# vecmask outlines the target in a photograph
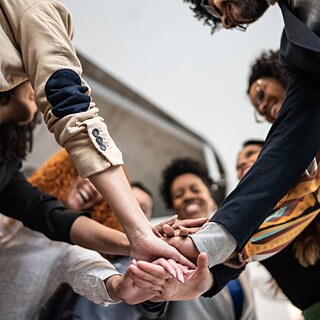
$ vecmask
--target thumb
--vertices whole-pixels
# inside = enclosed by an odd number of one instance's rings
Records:
[[[201,252],[198,256],[197,261],[197,268],[200,272],[201,271],[206,268],[207,268],[208,264],[208,257],[206,253],[205,252]]]

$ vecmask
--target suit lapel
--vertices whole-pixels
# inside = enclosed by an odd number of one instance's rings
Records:
[[[294,44],[300,47],[302,47],[312,51],[320,53],[320,39],[317,35],[304,25],[304,23],[297,18],[289,9],[285,0],[279,1],[279,5],[282,11],[285,27],[285,31],[287,39]]]

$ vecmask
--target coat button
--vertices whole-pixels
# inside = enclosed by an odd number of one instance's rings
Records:
[[[99,144],[99,148],[103,151],[107,150],[106,149],[106,146],[103,144]]]
[[[99,135],[99,130],[96,128],[95,127],[92,131],[92,135],[95,137],[98,137]]]
[[[97,136],[95,140],[96,140],[96,141],[99,145],[102,144],[103,140],[104,139],[100,136]]]

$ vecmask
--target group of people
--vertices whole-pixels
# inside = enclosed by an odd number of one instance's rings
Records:
[[[90,88],[81,76],[82,70],[72,42],[73,25],[69,10],[58,1],[30,0],[0,1],[0,39],[1,43],[0,94],[0,212],[14,219],[1,217],[1,289],[0,317],[20,319],[38,316],[40,307],[62,283],[68,282],[76,292],[101,305],[124,301],[137,306],[144,317],[189,317],[204,310],[203,320],[225,311],[223,319],[249,319],[253,317],[250,296],[240,274],[251,260],[259,260],[269,271],[287,297],[302,310],[304,319],[320,319],[320,300],[318,287],[319,245],[318,191],[320,182],[318,168],[320,141],[319,117],[320,71],[320,11],[317,1],[265,0],[188,0],[197,18],[209,24],[214,32],[221,27],[243,31],[272,5],[278,3],[285,22],[279,53],[265,53],[254,66],[249,80],[248,93],[257,113],[273,124],[264,143],[246,144],[238,159],[239,184],[218,208],[210,194],[210,184],[207,178],[191,168],[184,171],[180,167],[191,165],[190,159],[181,159],[166,170],[162,191],[166,203],[176,211],[180,220],[170,219],[152,229],[145,213],[135,197],[123,167],[122,155],[110,135],[97,107],[91,98]],[[46,169],[28,182],[21,171],[21,163],[32,146],[32,130],[37,120],[37,110],[42,111],[45,122],[59,144],[66,149],[80,180],[68,186],[70,197],[59,194],[64,188],[49,183]],[[110,262],[114,256],[132,257],[132,261],[120,274]],[[189,203],[184,197],[193,193],[204,197]],[[66,183],[68,179],[55,179],[54,183]],[[48,239],[23,227],[45,234]],[[244,165],[255,154],[260,156]],[[31,265],[29,277],[24,274]],[[16,311],[17,299],[21,310]],[[177,300],[195,300],[189,303]]]

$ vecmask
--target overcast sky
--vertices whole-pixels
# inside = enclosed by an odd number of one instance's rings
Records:
[[[182,0],[103,0],[80,1],[76,0],[62,0],[71,10],[75,26],[75,34],[74,41],[78,49],[98,65],[144,96],[159,107],[208,140],[214,145],[225,164],[230,188],[236,185],[235,158],[243,141],[250,138],[264,138],[269,128],[268,124],[255,124],[253,116],[253,109],[246,94],[247,79],[250,66],[258,54],[264,49],[278,49],[283,23],[278,6],[273,7],[256,23],[245,32],[221,30],[211,36],[209,28],[194,18],[192,12]]]

